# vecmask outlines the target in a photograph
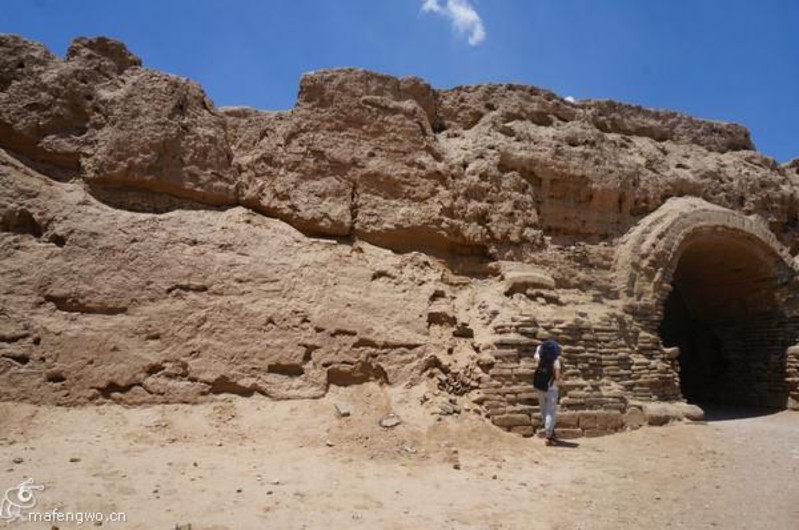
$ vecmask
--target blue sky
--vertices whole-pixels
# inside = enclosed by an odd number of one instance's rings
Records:
[[[189,77],[200,82],[217,105],[247,105],[265,109],[285,109],[293,106],[301,73],[325,67],[356,66],[397,75],[419,75],[438,88],[485,82],[517,82],[536,85],[579,98],[607,98],[659,108],[668,108],[707,118],[740,123],[748,127],[759,150],[783,162],[799,155],[799,4],[794,0],[190,0],[128,1],[96,0],[3,0],[0,32],[15,33],[43,42],[61,56],[72,36],[105,35],[123,40],[150,67]]]

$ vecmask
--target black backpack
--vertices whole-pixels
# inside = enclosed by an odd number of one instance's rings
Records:
[[[548,391],[553,381],[554,374],[553,371],[553,364],[541,362],[536,369],[533,378],[533,386],[537,389],[543,391]]]

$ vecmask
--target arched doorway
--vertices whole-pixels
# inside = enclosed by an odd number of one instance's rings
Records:
[[[799,267],[763,221],[693,198],[677,198],[670,200],[643,219],[623,237],[616,254],[615,270],[625,309],[640,330],[658,335],[662,347],[679,347],[679,355],[674,359],[674,350],[637,346],[638,353],[655,363],[665,355],[671,362],[679,392],[662,384],[652,392],[654,399],[671,399],[670,395],[681,395],[690,402],[782,408],[799,396],[799,382],[796,356],[788,357],[789,348],[795,352],[799,336]]]
[[[672,289],[663,302],[662,318],[658,330],[663,346],[680,348],[677,360],[681,392],[688,401],[702,405],[712,403],[784,408],[788,395],[786,376],[786,350],[795,340],[795,331],[778,300],[779,279],[772,260],[751,240],[733,232],[706,232],[702,231],[684,242],[672,276]]]

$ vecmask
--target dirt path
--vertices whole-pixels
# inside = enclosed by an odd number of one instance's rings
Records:
[[[788,412],[744,419],[653,428],[602,438],[576,440],[576,447],[545,448],[539,440],[527,440],[500,432],[470,413],[437,421],[421,408],[412,391],[365,386],[336,390],[323,400],[279,402],[258,398],[226,398],[212,404],[128,409],[116,406],[67,409],[0,403],[0,489],[10,488],[29,476],[47,488],[37,494],[37,510],[126,512],[127,524],[104,523],[103,528],[170,529],[191,522],[193,529],[325,528],[403,529],[434,528],[506,529],[525,528],[798,528],[799,519],[799,413]],[[377,420],[389,411],[397,412],[404,422],[391,430],[379,428]],[[334,404],[347,403],[354,410],[350,418],[337,418]],[[43,523],[17,523],[20,528],[51,528]],[[58,522],[61,529],[77,526]]]
[[[587,528],[638,528],[642,527],[677,528],[798,528],[799,519],[799,413],[784,412],[774,415],[700,424],[680,424],[661,429],[648,429],[601,441],[597,449],[603,454],[587,463],[581,456],[575,459],[593,466],[578,496],[587,508],[592,500],[600,508],[580,510],[573,526]]]

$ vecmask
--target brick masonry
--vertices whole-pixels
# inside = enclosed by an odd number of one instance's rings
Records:
[[[557,427],[563,437],[601,435],[645,423],[660,424],[672,417],[696,417],[696,410],[687,408],[681,392],[677,348],[665,348],[657,332],[664,315],[664,303],[672,289],[671,280],[684,248],[706,234],[746,242],[754,257],[772,268],[774,307],[750,308],[744,321],[715,326],[729,368],[712,389],[723,402],[758,406],[799,408],[799,289],[796,267],[764,223],[692,198],[671,201],[639,223],[624,238],[617,250],[615,268],[621,309],[609,305],[603,314],[545,321],[534,315],[517,315],[493,325],[495,335],[492,346],[493,364],[482,366],[487,375],[480,382],[489,416],[498,427],[527,436],[534,434],[541,424],[537,395],[532,385],[535,348],[549,337],[561,342],[564,380],[560,384],[560,403]],[[663,404],[671,404],[671,412],[664,412]]]
[[[540,321],[531,316],[519,316],[509,321],[496,324],[493,355],[496,361],[487,371],[487,377],[481,387],[485,397],[484,405],[494,423],[507,430],[525,435],[532,435],[541,425],[537,394],[532,385],[535,363],[533,359],[536,347],[545,339],[554,338],[562,344],[563,381],[559,384],[560,403],[557,427],[561,437],[605,434],[624,429],[625,415],[636,401],[671,401],[680,399],[679,384],[674,366],[665,358],[656,338],[644,333],[639,334],[637,348],[631,348],[619,335],[619,321],[628,319],[623,315],[610,315],[596,322],[580,318],[570,321]]]

